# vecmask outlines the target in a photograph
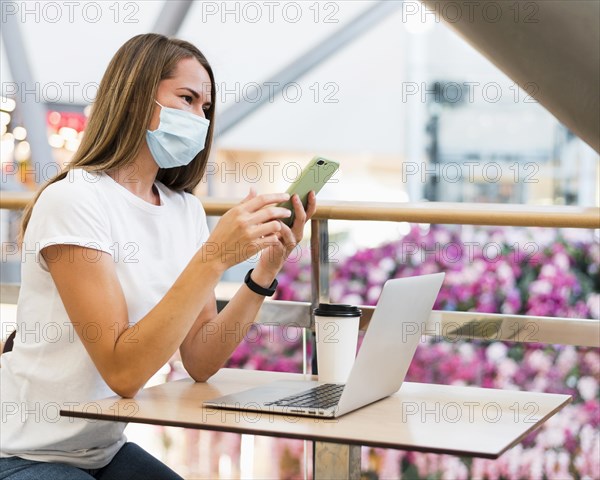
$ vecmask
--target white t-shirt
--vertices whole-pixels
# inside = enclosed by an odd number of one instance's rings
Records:
[[[24,239],[22,254],[22,280],[17,309],[17,333],[12,352],[0,355],[1,412],[0,457],[15,456],[38,461],[60,462],[83,468],[100,468],[107,465],[125,441],[125,423],[59,417],[59,411],[83,405],[95,412],[94,400],[114,395],[97,370],[70,321],[40,250],[51,244],[71,244],[85,246],[91,262],[102,250],[112,255],[120,283],[126,299],[130,325],[135,324],[158,303],[209,235],[205,212],[199,200],[191,194],[176,192],[157,181],[161,205],[153,205],[141,199],[104,173],[91,173],[79,168],[71,171],[67,177],[47,187],[36,202]],[[91,341],[99,335],[114,335],[116,329],[105,333],[92,325],[84,333]]]

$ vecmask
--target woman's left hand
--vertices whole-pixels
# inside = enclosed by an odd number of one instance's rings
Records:
[[[305,224],[311,219],[316,210],[316,195],[314,191],[311,191],[308,196],[307,207],[305,210],[298,195],[294,194],[291,198],[295,217],[291,228],[281,222],[281,230],[276,234],[279,241],[262,250],[260,258],[253,274],[253,277],[275,278],[290,254],[296,247],[303,238],[304,228]]]

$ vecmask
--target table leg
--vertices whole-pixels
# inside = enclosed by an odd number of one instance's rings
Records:
[[[360,480],[361,474],[361,446],[329,443],[323,442],[314,442],[314,452],[313,456],[314,474],[314,480],[329,480],[337,479]]]

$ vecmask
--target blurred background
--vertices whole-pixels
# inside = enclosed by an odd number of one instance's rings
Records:
[[[220,197],[244,197],[252,185],[260,192],[284,190],[313,155],[318,154],[340,161],[341,169],[318,196],[321,200],[494,202],[505,203],[598,205],[598,155],[531,98],[537,88],[533,81],[524,91],[417,1],[399,2],[353,1],[329,2],[230,2],[169,2],[183,13],[177,35],[196,44],[211,61],[217,80],[217,137],[207,175],[196,193]],[[55,173],[52,162],[67,163],[84,133],[87,115],[108,62],[119,47],[135,34],[173,28],[165,23],[162,1],[117,2],[2,2],[4,33],[1,38],[0,107],[2,190],[32,190]],[[363,223],[334,222],[331,228],[347,231],[352,241],[367,245],[397,237],[400,224],[373,224],[366,236]],[[9,241],[15,233],[17,215],[2,211],[2,242]],[[18,281],[18,269],[4,266],[2,281]],[[535,9],[522,3],[520,17],[535,20]],[[18,24],[20,42],[7,33],[9,24]]]

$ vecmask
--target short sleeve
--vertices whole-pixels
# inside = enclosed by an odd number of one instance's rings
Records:
[[[99,196],[94,190],[94,183],[73,183],[65,179],[50,185],[44,189],[34,206],[24,240],[24,253],[32,254],[34,251],[36,260],[47,270],[47,266],[40,252],[44,247],[55,244],[69,244],[106,252],[112,255],[111,247],[112,243],[110,226],[106,212],[102,208]]]
[[[207,218],[204,208],[201,202],[197,196],[193,196],[197,211],[195,221],[196,219],[196,232],[197,238],[196,245],[196,249],[200,249],[204,243],[209,239],[210,233],[208,225]]]

